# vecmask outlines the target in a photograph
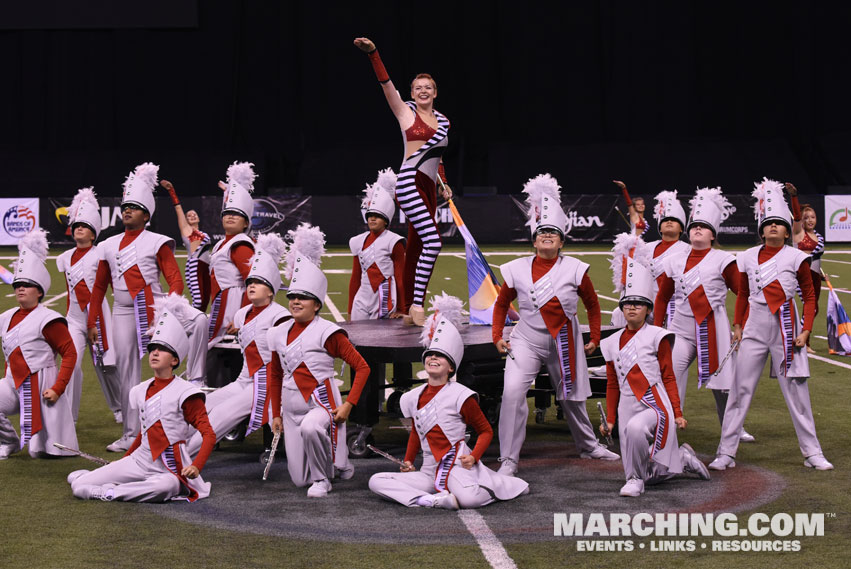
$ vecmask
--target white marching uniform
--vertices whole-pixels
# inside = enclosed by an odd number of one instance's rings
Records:
[[[54,442],[76,449],[78,445],[70,400],[66,393],[61,395],[55,403],[50,404],[41,396],[44,390],[54,385],[58,374],[55,359],[55,353],[42,334],[43,328],[55,320],[65,321],[62,315],[39,304],[9,331],[9,326],[12,318],[20,308],[15,307],[0,314],[0,337],[6,365],[5,375],[0,381],[0,416],[4,425],[0,430],[0,445],[15,445],[20,449],[27,445],[29,454],[35,458],[41,453],[60,456],[72,454],[55,448]],[[18,348],[31,374],[25,377],[15,377],[8,358]],[[21,434],[19,438],[6,415],[18,414]]]
[[[160,272],[157,262],[157,253],[164,244],[174,251],[175,243],[170,237],[144,230],[135,239],[123,248],[119,249],[124,233],[105,239],[98,247],[100,259],[109,265],[114,296],[112,317],[114,334],[113,345],[120,384],[121,405],[124,421],[124,436],[131,437],[139,432],[138,416],[128,412],[130,405],[130,391],[141,381],[141,358],[146,357],[149,338],[145,333],[152,324],[148,321],[152,311],[154,299],[164,295],[160,282]],[[137,266],[144,280],[145,287],[132,297],[125,277],[126,272]]]
[[[238,268],[231,259],[231,252],[234,247],[240,244],[247,244],[254,250],[254,242],[247,234],[238,234],[227,240],[223,239],[216,243],[212,250],[210,257],[210,267],[211,279],[215,279],[220,289],[215,298],[211,299],[211,310],[209,320],[208,346],[212,348],[219,343],[229,327],[233,322],[236,311],[240,309],[246,287]]]
[[[235,381],[207,395],[206,404],[209,421],[219,440],[248,418],[246,436],[270,421],[267,415],[269,405],[267,379],[268,365],[271,361],[272,351],[268,343],[267,332],[281,319],[290,316],[289,310],[273,301],[246,324],[245,320],[253,305],[248,305],[235,312],[234,325],[239,329],[238,338],[244,357],[242,370]],[[202,444],[202,435],[197,431],[186,445],[190,456],[195,456]]]
[[[499,500],[510,500],[528,491],[528,483],[516,477],[501,475],[485,466],[479,461],[469,470],[462,467],[458,457],[470,454],[470,450],[464,442],[466,427],[460,413],[466,399],[477,396],[471,389],[449,380],[422,409],[417,409],[420,397],[428,384],[422,385],[402,396],[400,404],[404,416],[412,418],[423,454],[423,464],[418,472],[388,472],[375,474],[369,480],[369,489],[386,499],[396,501],[408,507],[415,507],[420,496],[447,490],[454,495],[462,508],[478,508]],[[426,436],[436,424],[452,448],[439,460],[433,455]]]
[[[794,299],[798,285],[797,270],[809,257],[805,252],[785,245],[765,263],[759,264],[759,253],[763,246],[756,246],[737,255],[738,270],[747,274],[750,292],[748,317],[745,323],[736,363],[736,381],[729,395],[717,454],[735,457],[739,442],[739,435],[767,358],[771,358],[772,375],[776,377],[789,410],[803,456],[807,458],[822,453],[815,428],[808,388],[809,367],[806,349],[794,347],[794,340],[801,332],[802,326]],[[775,282],[779,283],[787,300],[773,315],[762,289]]]
[[[683,408],[688,380],[688,368],[697,358],[699,387],[705,387],[714,390],[730,390],[735,380],[735,355],[731,356],[717,376],[714,369],[710,369],[707,314],[702,322],[697,322],[689,297],[695,293],[704,296],[713,317],[715,332],[714,342],[718,365],[724,359],[731,345],[731,330],[726,308],[727,285],[723,276],[725,268],[736,260],[732,254],[716,249],[710,249],[702,259],[686,273],[685,268],[690,251],[667,256],[664,273],[673,280],[675,289],[673,299],[675,306],[673,319],[668,321],[667,329],[674,333],[677,339],[672,351],[672,359],[677,382],[680,403]]]
[[[281,394],[283,431],[288,470],[293,483],[298,487],[309,486],[312,482],[334,478],[334,467],[344,471],[353,468],[349,460],[345,423],[335,424],[332,413],[342,402],[335,377],[334,359],[324,348],[326,340],[334,333],[342,329],[338,325],[316,316],[292,343],[288,344],[287,336],[295,320],[289,320],[268,330],[267,341],[270,350],[277,352],[283,372],[283,381]],[[306,401],[293,376],[294,372],[303,362],[317,384],[311,395]]]
[[[653,257],[648,268],[649,268],[654,280],[654,286],[653,290],[654,298],[658,290],[658,284],[656,279],[665,272],[667,259],[676,254],[683,253],[687,254],[690,249],[690,245],[680,239],[657,256],[656,251],[657,246],[663,242],[663,240],[656,240],[647,243],[647,247],[653,252]],[[675,300],[673,298],[668,304],[666,320],[669,323],[673,318],[675,306]],[[622,325],[625,326],[626,322],[621,314],[622,321]]]
[[[674,335],[665,329],[646,324],[627,342],[623,348],[619,348],[624,329],[600,341],[605,361],[613,363],[617,376],[620,394],[617,410],[620,442],[626,479],[639,478],[650,484],[657,483],[683,471],[684,453],[678,446],[673,407],[664,385],[657,356],[660,343],[667,338],[673,343]],[[636,365],[646,381],[646,385],[632,385],[627,375]],[[643,394],[639,397],[636,390]]]
[[[576,313],[579,298],[577,290],[589,265],[571,257],[561,256],[547,274],[532,283],[532,256],[512,261],[499,267],[506,286],[516,289],[520,318],[510,335],[511,350],[514,357],[506,360],[499,424],[500,456],[517,462],[525,438],[528,415],[527,394],[542,366],[546,365],[554,389],[575,443],[581,452],[594,451],[598,443],[585,406],[586,399],[591,395],[591,391],[582,335]],[[538,310],[554,297],[558,299],[567,317],[567,325],[572,328],[573,345],[566,345],[566,331],[555,340]],[[568,350],[574,350],[576,370],[570,370]]]
[[[394,265],[391,254],[395,245],[404,237],[385,229],[366,249],[362,247],[370,234],[369,230],[350,239],[349,246],[352,253],[357,258],[361,268],[361,281],[352,303],[351,320],[362,320],[386,318],[400,307],[397,291],[396,277],[394,273]],[[369,271],[373,266],[379,271],[383,281],[375,287],[370,278]]]
[[[193,317],[184,324],[184,330],[186,331],[189,341],[189,351],[186,357],[186,368],[184,374],[188,381],[195,383],[202,383],[206,377],[206,370],[207,362],[209,318],[207,314],[194,307],[191,307],[187,310],[192,313]]]
[[[77,498],[88,499],[93,488],[100,487],[109,490],[113,499],[118,501],[157,502],[172,500],[194,500],[207,497],[210,493],[210,484],[201,478],[187,479],[181,475],[182,467],[192,464],[184,443],[194,428],[184,420],[182,405],[189,397],[204,394],[190,383],[175,376],[167,386],[146,400],[146,395],[153,378],[134,387],[131,394],[131,412],[139,416],[141,427],[141,444],[128,456],[92,471],[86,471],[71,482],[72,492]],[[149,430],[158,425],[164,432],[169,445],[154,458],[149,437]]]
[[[87,333],[87,325],[89,309],[88,302],[83,306],[77,295],[77,287],[81,285],[86,287],[90,295],[93,288],[100,258],[97,247],[93,245],[81,258],[72,264],[72,257],[76,249],[71,249],[58,256],[56,260],[57,269],[64,274],[68,293],[68,308],[66,317],[70,334],[74,342],[77,353],[77,363],[65,395],[70,398],[73,417],[77,421],[83,380],[82,365],[84,352],[88,344]],[[104,297],[101,308],[101,317],[98,321],[98,348],[94,350],[89,346],[90,354],[94,363],[97,376],[108,407],[113,413],[121,409],[121,404],[119,380],[115,368],[116,361],[113,346],[112,318],[109,304]],[[96,350],[100,351],[102,369],[98,366]]]

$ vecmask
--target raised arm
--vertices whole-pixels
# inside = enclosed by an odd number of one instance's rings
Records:
[[[391,110],[399,123],[400,127],[405,130],[411,126],[414,121],[414,115],[402,99],[398,91],[392,83],[381,59],[374,42],[364,37],[360,37],[354,39],[354,45],[367,54],[371,62],[379,82],[384,92],[385,97]]]
[[[186,217],[175,189],[172,183],[167,180],[161,180],[160,185],[167,190],[171,198],[175,211],[179,228],[182,236],[187,238],[191,235],[193,230],[186,219]]]
[[[630,218],[630,221],[633,225],[637,223],[639,216],[636,210],[626,186],[624,182],[617,180],[612,181],[621,189],[622,193],[627,205]]]
[[[792,232],[792,239],[793,243],[797,243],[803,240],[805,232],[804,232],[800,207],[797,195],[797,189],[792,183],[785,183],[785,188],[790,197],[790,204],[793,217]]]

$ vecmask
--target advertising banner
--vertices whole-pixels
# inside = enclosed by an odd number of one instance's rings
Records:
[[[3,224],[0,228],[0,245],[16,245],[21,238],[39,225],[39,198],[0,198],[0,220]]]
[[[851,242],[851,195],[826,195],[824,199],[825,239],[828,242]]]

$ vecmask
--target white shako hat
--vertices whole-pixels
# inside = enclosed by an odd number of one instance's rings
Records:
[[[386,220],[388,224],[392,221],[395,213],[395,204],[394,197],[397,176],[390,167],[378,172],[378,176],[376,182],[372,184],[368,184],[363,191],[365,195],[362,201],[361,208],[364,220],[369,213],[377,214],[381,216]]]
[[[235,162],[227,169],[227,180],[222,207],[222,215],[233,213],[246,217],[250,229],[254,208],[254,203],[252,195],[254,188],[254,180],[258,177],[253,169],[254,164],[247,162]]]
[[[657,223],[657,230],[664,221],[671,220],[678,221],[683,229],[686,227],[686,221],[687,217],[684,209],[680,201],[677,196],[677,190],[671,191],[663,191],[655,196],[654,217]]]
[[[612,250],[612,257],[610,261],[610,265],[612,273],[612,279],[614,286],[614,292],[621,293],[624,289],[626,281],[628,261],[634,259],[643,265],[648,266],[652,258],[652,249],[645,243],[641,237],[633,233],[622,233],[616,236]]]
[[[434,312],[426,319],[421,336],[421,343],[425,349],[422,358],[424,364],[427,352],[437,352],[448,358],[456,373],[464,355],[464,344],[458,328],[463,324],[463,302],[458,298],[444,293],[432,297],[430,309]]]
[[[717,237],[718,231],[723,221],[727,219],[736,209],[722,193],[720,187],[714,188],[699,188],[694,196],[689,202],[691,213],[687,229],[688,231],[695,224],[703,224],[709,226],[713,233]]]
[[[189,341],[185,326],[195,315],[187,298],[181,295],[174,293],[156,299],[154,303],[154,325],[148,332],[150,339],[148,346],[149,353],[158,345],[176,354],[180,362],[184,361],[189,351]]]
[[[320,268],[321,258],[325,251],[325,235],[320,229],[305,222],[300,225],[294,230],[288,231],[287,236],[289,243],[285,260],[284,275],[290,282],[287,295],[299,294],[313,296],[322,306],[327,293],[327,279]]]
[[[46,297],[51,285],[51,276],[45,264],[48,253],[47,233],[41,227],[36,227],[19,240],[18,244],[19,256],[15,263],[13,279],[12,284],[13,288],[21,284],[37,285],[41,290]]]
[[[561,206],[560,187],[556,179],[549,174],[545,173],[529,180],[524,185],[523,192],[527,195],[526,202],[528,207],[527,216],[527,224],[530,228],[533,239],[538,230],[543,228],[556,229],[564,239],[568,219]]]
[[[768,222],[777,221],[785,225],[791,234],[792,222],[792,215],[783,194],[784,188],[784,184],[764,177],[763,182],[755,183],[755,188],[751,195],[757,200],[754,206],[755,217],[758,222],[758,233],[761,237],[763,228]]]
[[[628,259],[626,267],[626,276],[618,305],[622,310],[624,304],[628,302],[633,302],[645,304],[652,309],[654,301],[654,279],[649,268],[636,259]]]
[[[251,266],[245,281],[247,286],[249,280],[256,279],[267,285],[272,291],[274,295],[282,288],[282,283],[279,264],[285,253],[287,246],[279,234],[275,233],[267,233],[258,236],[254,254],[251,260]]]
[[[124,183],[124,189],[121,204],[122,207],[128,204],[142,207],[152,218],[154,213],[156,204],[153,193],[156,186],[159,166],[149,162],[137,166],[134,171],[129,174]]]
[[[92,187],[86,187],[78,190],[69,207],[68,224],[73,230],[74,225],[78,224],[82,224],[89,228],[93,231],[95,238],[97,238],[101,229],[101,219],[100,208],[95,194]]]

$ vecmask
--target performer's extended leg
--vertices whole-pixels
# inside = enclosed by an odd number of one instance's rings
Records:
[[[417,172],[414,180],[401,175],[397,181],[396,195],[399,205],[409,222],[408,244],[406,250],[405,280],[406,304],[423,305],[427,287],[441,248],[440,235],[434,219],[436,208],[436,195],[433,182],[424,174]]]
[[[386,472],[374,474],[369,481],[369,487],[371,491],[388,500],[395,501],[408,507],[416,507],[418,498],[426,494],[435,494],[434,483],[434,476],[418,471],[414,472]]]
[[[18,392],[14,389],[12,381],[8,378],[0,379],[0,453],[4,458],[20,449],[20,440],[16,431],[7,415],[17,414],[19,411],[19,403]]]
[[[460,464],[456,464],[451,471],[447,483],[447,488],[456,498],[461,508],[477,508],[485,506],[497,500],[494,493],[489,489],[480,485],[474,470],[466,470]]]
[[[527,392],[540,371],[541,360],[536,352],[521,339],[511,341],[513,357],[506,360],[503,392],[500,410],[498,436],[499,434],[500,457],[518,462],[520,452],[525,438],[528,416]]]
[[[780,388],[789,410],[799,443],[800,450],[805,458],[823,453],[817,437],[808,388],[808,382],[806,378],[791,378],[779,377],[778,381]]]
[[[736,378],[735,383],[729,394],[723,420],[721,438],[717,454],[735,457],[739,443],[739,436],[760,377],[762,373],[769,350],[764,340],[759,340],[752,338],[744,338],[740,345],[736,361]]]
[[[135,437],[140,428],[139,417],[129,412],[130,408],[129,398],[131,389],[140,382],[141,364],[137,339],[136,320],[133,306],[116,303],[114,304],[113,317],[114,347],[117,367],[120,384],[121,402],[121,408],[123,416],[123,435],[129,438]]]

